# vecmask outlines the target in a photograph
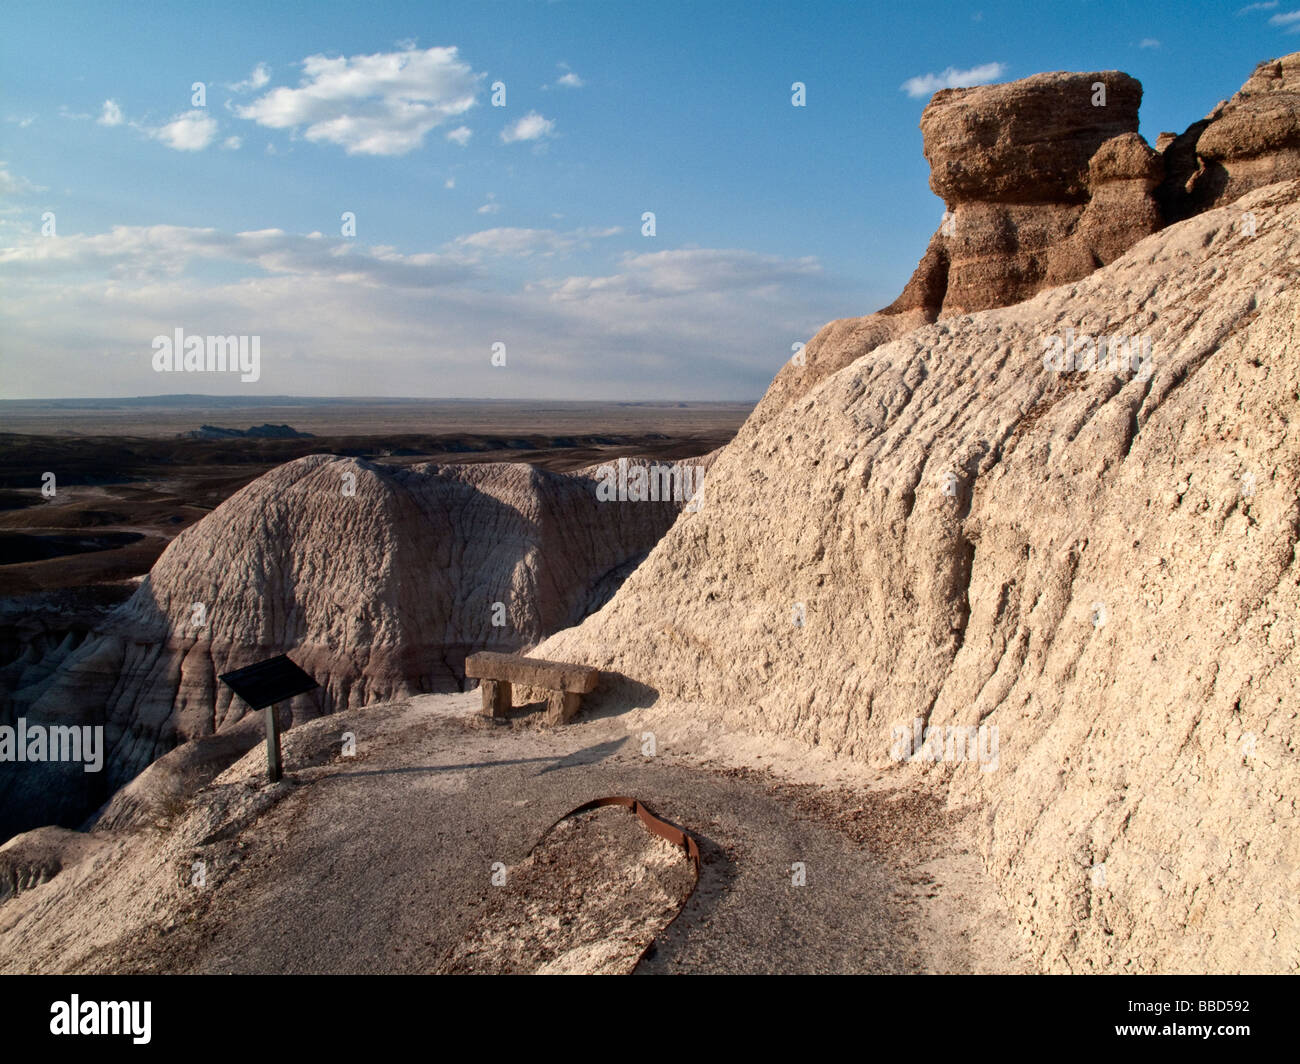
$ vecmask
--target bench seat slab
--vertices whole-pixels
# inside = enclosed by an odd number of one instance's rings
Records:
[[[600,671],[589,666],[534,659],[518,655],[487,651],[481,651],[468,656],[465,661],[465,674],[467,678],[490,679],[509,682],[513,684],[581,694],[593,692],[597,684]]]

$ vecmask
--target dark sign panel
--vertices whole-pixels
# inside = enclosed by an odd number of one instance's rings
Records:
[[[255,709],[260,709],[317,688],[319,684],[285,655],[281,655],[222,675],[218,678],[230,687],[238,696]]]

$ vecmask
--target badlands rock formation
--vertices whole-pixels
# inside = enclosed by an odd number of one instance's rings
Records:
[[[982,811],[982,855],[1047,970],[1300,971],[1300,833],[1296,643],[1300,635],[1300,289],[1300,184],[1296,172],[1296,55],[1262,66],[1234,99],[1153,153],[1136,133],[1137,84],[1122,74],[1046,75],[1010,85],[938,93],[922,120],[935,185],[952,212],[899,301],[875,316],[830,323],[779,376],[747,425],[711,468],[698,513],[642,506],[593,520],[594,489],[516,467],[389,470],[315,456],[268,474],[176,541],[112,629],[71,652],[64,669],[21,690],[15,706],[50,718],[86,702],[105,719],[118,782],[186,736],[212,736],[121,793],[104,816],[110,825],[132,826],[255,734],[213,679],[217,672],[289,647],[326,683],[320,706],[357,705],[449,680],[465,650],[492,647],[491,603],[507,605],[511,645],[524,646],[590,611],[666,527],[673,526],[602,610],[537,646],[536,656],[589,664],[621,675],[604,692],[613,702],[645,699],[753,734],[791,736]],[[23,838],[6,857],[15,889],[52,873],[60,840]],[[194,601],[207,603],[208,630],[189,629]],[[355,473],[358,499],[339,498],[341,473]],[[1107,108],[1091,107],[1094,82],[1107,86]],[[293,707],[299,718],[319,711],[309,698]]]
[[[481,649],[517,650],[577,621],[601,605],[672,523],[682,503],[599,501],[596,470],[558,475],[520,464],[425,465],[402,469],[318,454],[283,465],[250,484],[172,542],[137,592],[90,638],[9,678],[15,690],[8,714],[34,722],[105,725],[108,766],[102,774],[86,774],[79,765],[28,764],[0,780],[0,837],[52,820],[72,827],[146,766],[181,742],[228,732],[248,711],[217,678],[220,674],[286,650],[323,685],[321,690],[292,700],[293,721],[420,691],[457,689],[465,653]],[[220,768],[257,734],[181,754],[180,777]]]
[[[1300,52],[1260,64],[1238,93],[1180,135],[1161,134],[1167,176],[1158,193],[1167,221],[1179,220],[1209,208],[1230,203],[1246,193],[1267,184],[1300,177]]]
[[[778,376],[760,409],[760,417],[789,401],[869,347],[892,339],[940,316],[1014,304],[1044,289],[1084,277],[1162,224],[1151,194],[1161,175],[1157,156],[1137,134],[1141,84],[1124,73],[1111,72],[1042,74],[1007,84],[937,91],[920,120],[925,154],[931,166],[930,186],[948,207],[944,219],[902,295],[892,305],[867,318],[831,323],[808,344],[802,365],[790,364]]]
[[[936,92],[920,122],[933,190],[948,207],[944,220],[900,298],[874,315],[829,323],[809,342],[801,362],[783,367],[756,414],[762,420],[868,350],[938,318],[1018,303],[1045,289],[1078,280],[1167,224],[1231,201],[1265,184],[1300,177],[1300,53],[1260,64],[1240,92],[1180,137],[1162,133],[1157,153],[1137,134],[1141,85],[1120,72],[1042,74],[1011,83]]]
[[[983,851],[1045,967],[1078,970],[1295,970],[1300,969],[1297,652],[1300,635],[1300,437],[1300,182],[1269,187],[1143,240],[1106,268],[1014,307],[951,317],[874,348],[767,418],[749,422],[712,468],[699,512],[684,515],[602,611],[542,644],[537,655],[615,670],[695,714],[741,729],[789,735],[948,791],[952,800],[984,806]],[[932,762],[898,743],[917,723],[939,728],[998,728],[998,756],[982,766],[960,743]],[[1110,362],[1120,336],[1150,344],[1146,365]],[[1081,368],[1065,372],[1044,359],[1072,335]],[[1253,238],[1238,224],[1245,209],[1260,220]],[[1112,338],[1100,358],[1082,336]]]
[[[984,854],[1050,969],[1295,971],[1300,965],[1296,668],[1300,447],[1286,429],[1300,416],[1300,207],[1300,166],[1300,54],[1261,64],[1240,92],[1180,137],[1162,135],[1157,155],[1136,134],[1137,85],[1121,75],[1047,75],[1006,86],[938,92],[921,121],[935,188],[951,211],[901,298],[879,314],[830,323],[808,344],[804,365],[788,365],[714,471],[700,513],[685,516],[605,610],[537,651],[607,668],[742,729],[781,733],[898,771],[925,773],[956,802],[979,800],[987,810]],[[998,768],[895,760],[900,736],[916,724],[940,729],[948,758],[953,727],[998,727]],[[1053,337],[1097,359],[1076,341],[1086,333],[1151,344],[1148,365],[1061,372]],[[1107,83],[1116,125],[1101,125],[1078,101],[1095,80]]]

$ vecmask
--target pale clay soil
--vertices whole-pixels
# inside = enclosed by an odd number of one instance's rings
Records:
[[[294,728],[284,738],[287,779],[274,787],[263,782],[264,752],[259,745],[187,803],[145,813],[136,828],[95,833],[80,862],[0,905],[0,972],[627,972],[654,939],[637,972],[1012,972],[1030,970],[1013,924],[980,866],[967,818],[882,781],[864,766],[820,757],[779,740],[760,740],[692,723],[683,706],[662,705],[584,719],[561,729],[542,728],[531,714],[498,724],[479,717],[479,693],[425,696],[349,712]],[[617,793],[637,797],[699,839],[703,858],[699,887],[683,906],[694,873],[681,850],[645,832],[626,809],[612,807],[549,827],[586,800]],[[345,731],[356,735],[356,756],[339,757]],[[507,868],[505,887],[490,883],[497,862]],[[647,732],[655,735],[655,756],[643,756]],[[803,864],[804,886],[794,886],[796,862]]]

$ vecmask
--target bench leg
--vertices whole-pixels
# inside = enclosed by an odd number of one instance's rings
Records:
[[[548,724],[564,724],[573,719],[579,713],[581,694],[558,691],[551,691],[548,697],[548,707],[546,719]]]
[[[481,683],[482,699],[482,713],[486,716],[496,718],[503,718],[507,716],[512,704],[512,687],[510,682],[497,680],[483,679]]]

